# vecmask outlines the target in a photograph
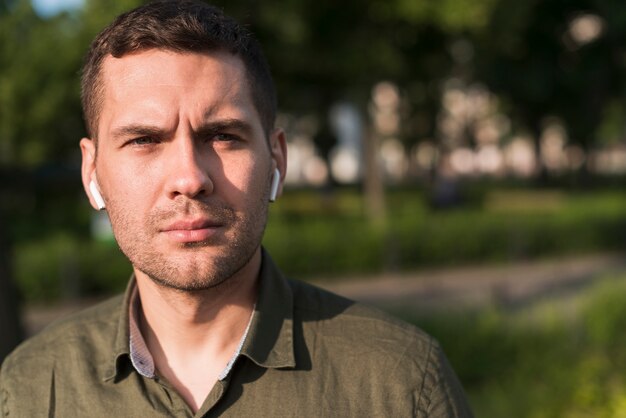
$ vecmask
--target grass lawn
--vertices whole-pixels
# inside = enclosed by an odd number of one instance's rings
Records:
[[[597,283],[574,297],[545,301],[513,311],[497,308],[432,317],[418,315],[406,310],[392,312],[416,324],[439,340],[463,383],[477,417],[537,418],[618,417],[626,416],[626,314],[626,276],[598,278]]]

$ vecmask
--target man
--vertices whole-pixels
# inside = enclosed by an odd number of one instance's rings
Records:
[[[258,416],[396,416],[462,417],[471,416],[459,384],[436,343],[416,328],[322,290],[283,278],[261,246],[269,202],[280,194],[286,167],[286,143],[283,131],[274,128],[276,105],[273,83],[259,46],[244,29],[214,8],[199,2],[154,2],[120,16],[94,40],[85,62],[82,81],[83,106],[89,137],[81,140],[83,185],[93,207],[108,212],[118,245],[132,263],[134,274],[124,295],[54,325],[19,347],[3,364],[0,379],[0,402],[5,416]]]

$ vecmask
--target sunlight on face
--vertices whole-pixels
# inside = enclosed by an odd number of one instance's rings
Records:
[[[149,50],[116,59],[108,56],[103,65],[105,96],[98,129],[98,148],[94,174],[101,188],[118,244],[138,272],[144,273],[159,284],[182,290],[206,289],[221,283],[238,272],[259,249],[266,221],[270,178],[274,165],[259,117],[251,99],[243,63],[235,56],[225,53],[176,53],[159,50]]]

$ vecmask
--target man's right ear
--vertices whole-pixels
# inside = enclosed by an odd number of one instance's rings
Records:
[[[80,145],[82,157],[81,174],[84,190],[89,198],[90,204],[97,210],[101,210],[105,208],[105,203],[99,188],[97,181],[96,170],[96,153],[95,144],[93,140],[89,138],[81,138]]]

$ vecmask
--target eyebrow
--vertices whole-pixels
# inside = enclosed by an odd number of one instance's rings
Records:
[[[247,135],[251,135],[253,131],[252,125],[240,119],[232,118],[228,118],[202,123],[198,128],[194,130],[194,136],[201,136],[225,130],[230,131],[237,131]],[[122,138],[130,137],[151,136],[160,136],[164,135],[164,130],[156,126],[136,124],[130,124],[115,128],[112,132],[112,136],[114,140],[118,140]]]
[[[135,124],[131,124],[129,125],[125,125],[115,129],[112,132],[112,137],[116,140],[125,137],[150,136],[159,136],[163,134],[163,130],[155,126]]]
[[[235,131],[240,132],[245,135],[251,135],[253,131],[252,126],[248,123],[240,119],[222,119],[203,123],[202,125],[195,130],[195,135],[202,136],[206,134],[222,131]]]

